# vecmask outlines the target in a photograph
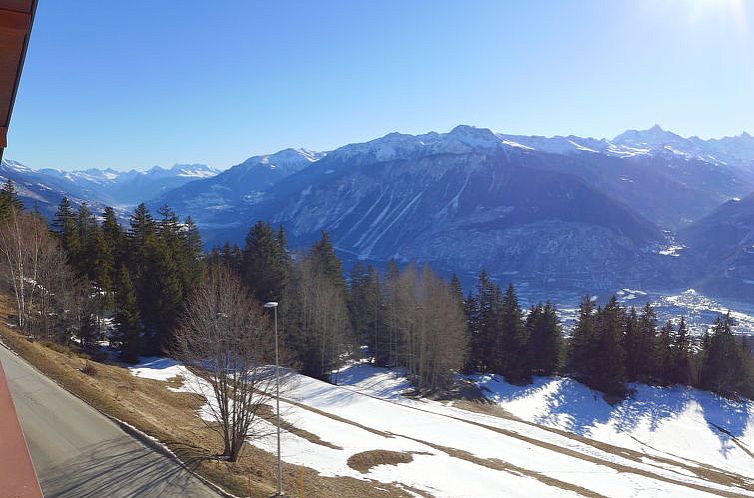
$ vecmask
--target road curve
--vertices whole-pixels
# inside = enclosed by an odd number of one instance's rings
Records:
[[[63,497],[77,498],[112,497],[173,497],[190,498],[219,497],[216,493],[173,460],[145,446],[127,434],[109,419],[63,389],[4,347],[0,345],[0,358],[39,479],[46,498]]]

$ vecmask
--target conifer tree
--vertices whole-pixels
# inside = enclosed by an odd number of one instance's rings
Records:
[[[339,258],[336,254],[328,232],[324,230],[320,239],[313,245],[310,256],[317,271],[326,276],[334,286],[342,292],[345,298],[347,288],[343,274],[342,264]]]
[[[743,383],[746,379],[741,376],[744,365],[740,346],[736,341],[732,331],[732,319],[729,312],[725,317],[718,317],[712,328],[712,332],[704,350],[704,358],[700,378],[700,386],[704,389],[727,395],[731,395],[741,392],[747,388]]]
[[[522,311],[513,285],[510,283],[502,300],[501,315],[501,326],[499,340],[497,345],[498,371],[513,383],[529,382],[531,377],[530,359],[528,352],[529,335],[522,317]]]
[[[533,307],[526,319],[526,327],[531,335],[528,347],[531,360],[531,368],[534,373],[547,376],[552,375],[559,371],[560,367],[562,347],[562,329],[554,306],[548,302],[544,306],[540,304]]]
[[[22,202],[19,198],[13,181],[8,178],[0,190],[0,221],[5,220],[12,208],[19,212],[23,211],[24,207]]]
[[[95,224],[90,235],[88,237],[88,241],[84,255],[84,262],[89,280],[99,289],[99,308],[100,318],[105,310],[112,309],[114,304],[113,299],[114,267],[115,263],[112,254],[104,236],[102,229]]]
[[[271,225],[259,220],[250,230],[246,238],[246,243],[242,252],[241,269],[244,281],[256,299],[261,303],[281,300],[288,282],[289,270],[289,262],[285,247],[281,243],[285,244],[285,238],[280,231],[276,234]],[[226,249],[230,252],[230,246]]]
[[[567,371],[571,373],[579,380],[586,381],[593,373],[594,353],[597,331],[594,304],[590,296],[584,296],[580,302],[578,319],[572,333],[569,344]]]
[[[84,203],[79,206],[76,223],[78,232],[78,237],[82,248],[86,248],[90,242],[89,239],[97,226],[97,223],[94,215],[91,211],[87,203]],[[78,268],[82,273],[86,273],[87,269],[83,267]]]
[[[468,370],[500,373],[502,360],[501,356],[502,344],[502,293],[499,287],[491,281],[487,272],[483,268],[479,277],[476,296],[467,303],[472,306],[469,319],[470,324],[471,346],[470,359],[467,365]]]
[[[66,253],[70,265],[78,267],[75,263],[76,259],[80,256],[81,246],[77,224],[77,216],[72,207],[67,197],[63,197],[57,211],[52,224],[54,230],[57,234]]]
[[[126,235],[126,242],[127,250],[125,259],[132,280],[137,290],[137,297],[140,303],[143,301],[141,294],[142,281],[146,268],[147,250],[148,242],[153,241],[156,237],[156,224],[151,214],[143,202],[134,210],[129,221],[129,229]]]
[[[624,363],[625,359],[622,336],[624,323],[624,312],[620,307],[614,295],[605,307],[597,311],[597,333],[594,363],[594,368],[587,380],[588,385],[609,395],[623,397],[626,392]]]
[[[691,344],[684,316],[681,317],[678,328],[673,340],[673,346],[672,370],[670,382],[676,384],[689,385],[692,381],[692,367],[691,356],[692,358]]]
[[[638,324],[638,348],[636,352],[638,359],[638,368],[635,379],[628,379],[647,383],[651,382],[661,376],[658,360],[657,329],[657,319],[655,310],[650,303],[646,303],[642,310]]]
[[[146,342],[143,347],[151,354],[161,353],[170,342],[172,330],[179,313],[183,299],[183,291],[179,269],[166,243],[161,239],[154,237],[147,237],[145,252],[144,272],[138,282],[137,289],[137,296],[139,300],[142,321],[146,332]]]
[[[673,345],[673,327],[672,322],[667,321],[660,330],[659,335],[657,339],[656,354],[657,359],[655,375],[655,380],[661,385],[668,385],[673,383],[673,362],[675,355]]]
[[[626,355],[626,377],[628,381],[637,381],[645,367],[643,364],[646,360],[645,351],[642,350],[642,343],[640,335],[638,314],[635,308],[631,307],[627,314],[623,342]]]
[[[116,290],[117,311],[115,315],[116,331],[116,337],[120,345],[120,356],[123,361],[131,363],[138,363],[141,346],[141,327],[139,310],[134,289],[127,268],[122,264],[118,276]]]
[[[111,207],[106,207],[103,213],[102,230],[103,236],[115,263],[115,269],[124,263],[124,256],[125,246],[124,248],[125,235],[123,229],[117,219],[114,209]]]

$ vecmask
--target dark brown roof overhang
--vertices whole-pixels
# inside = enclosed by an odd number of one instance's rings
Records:
[[[0,160],[3,150],[7,145],[7,133],[16,96],[30,36],[37,4],[37,0],[0,0]]]

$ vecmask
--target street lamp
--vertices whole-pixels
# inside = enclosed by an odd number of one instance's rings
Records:
[[[282,471],[281,448],[280,409],[280,375],[279,356],[278,339],[277,312],[278,302],[268,302],[264,304],[264,308],[273,308],[274,312],[275,347],[276,381],[276,408],[277,430],[277,469],[278,473],[277,486],[277,492],[275,496],[280,497],[284,497],[282,486]]]

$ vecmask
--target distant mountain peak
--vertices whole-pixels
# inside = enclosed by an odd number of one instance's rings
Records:
[[[268,169],[281,169],[285,171],[297,171],[324,157],[325,153],[312,151],[304,148],[287,148],[275,153],[253,156],[232,168],[257,168],[262,167]]]

